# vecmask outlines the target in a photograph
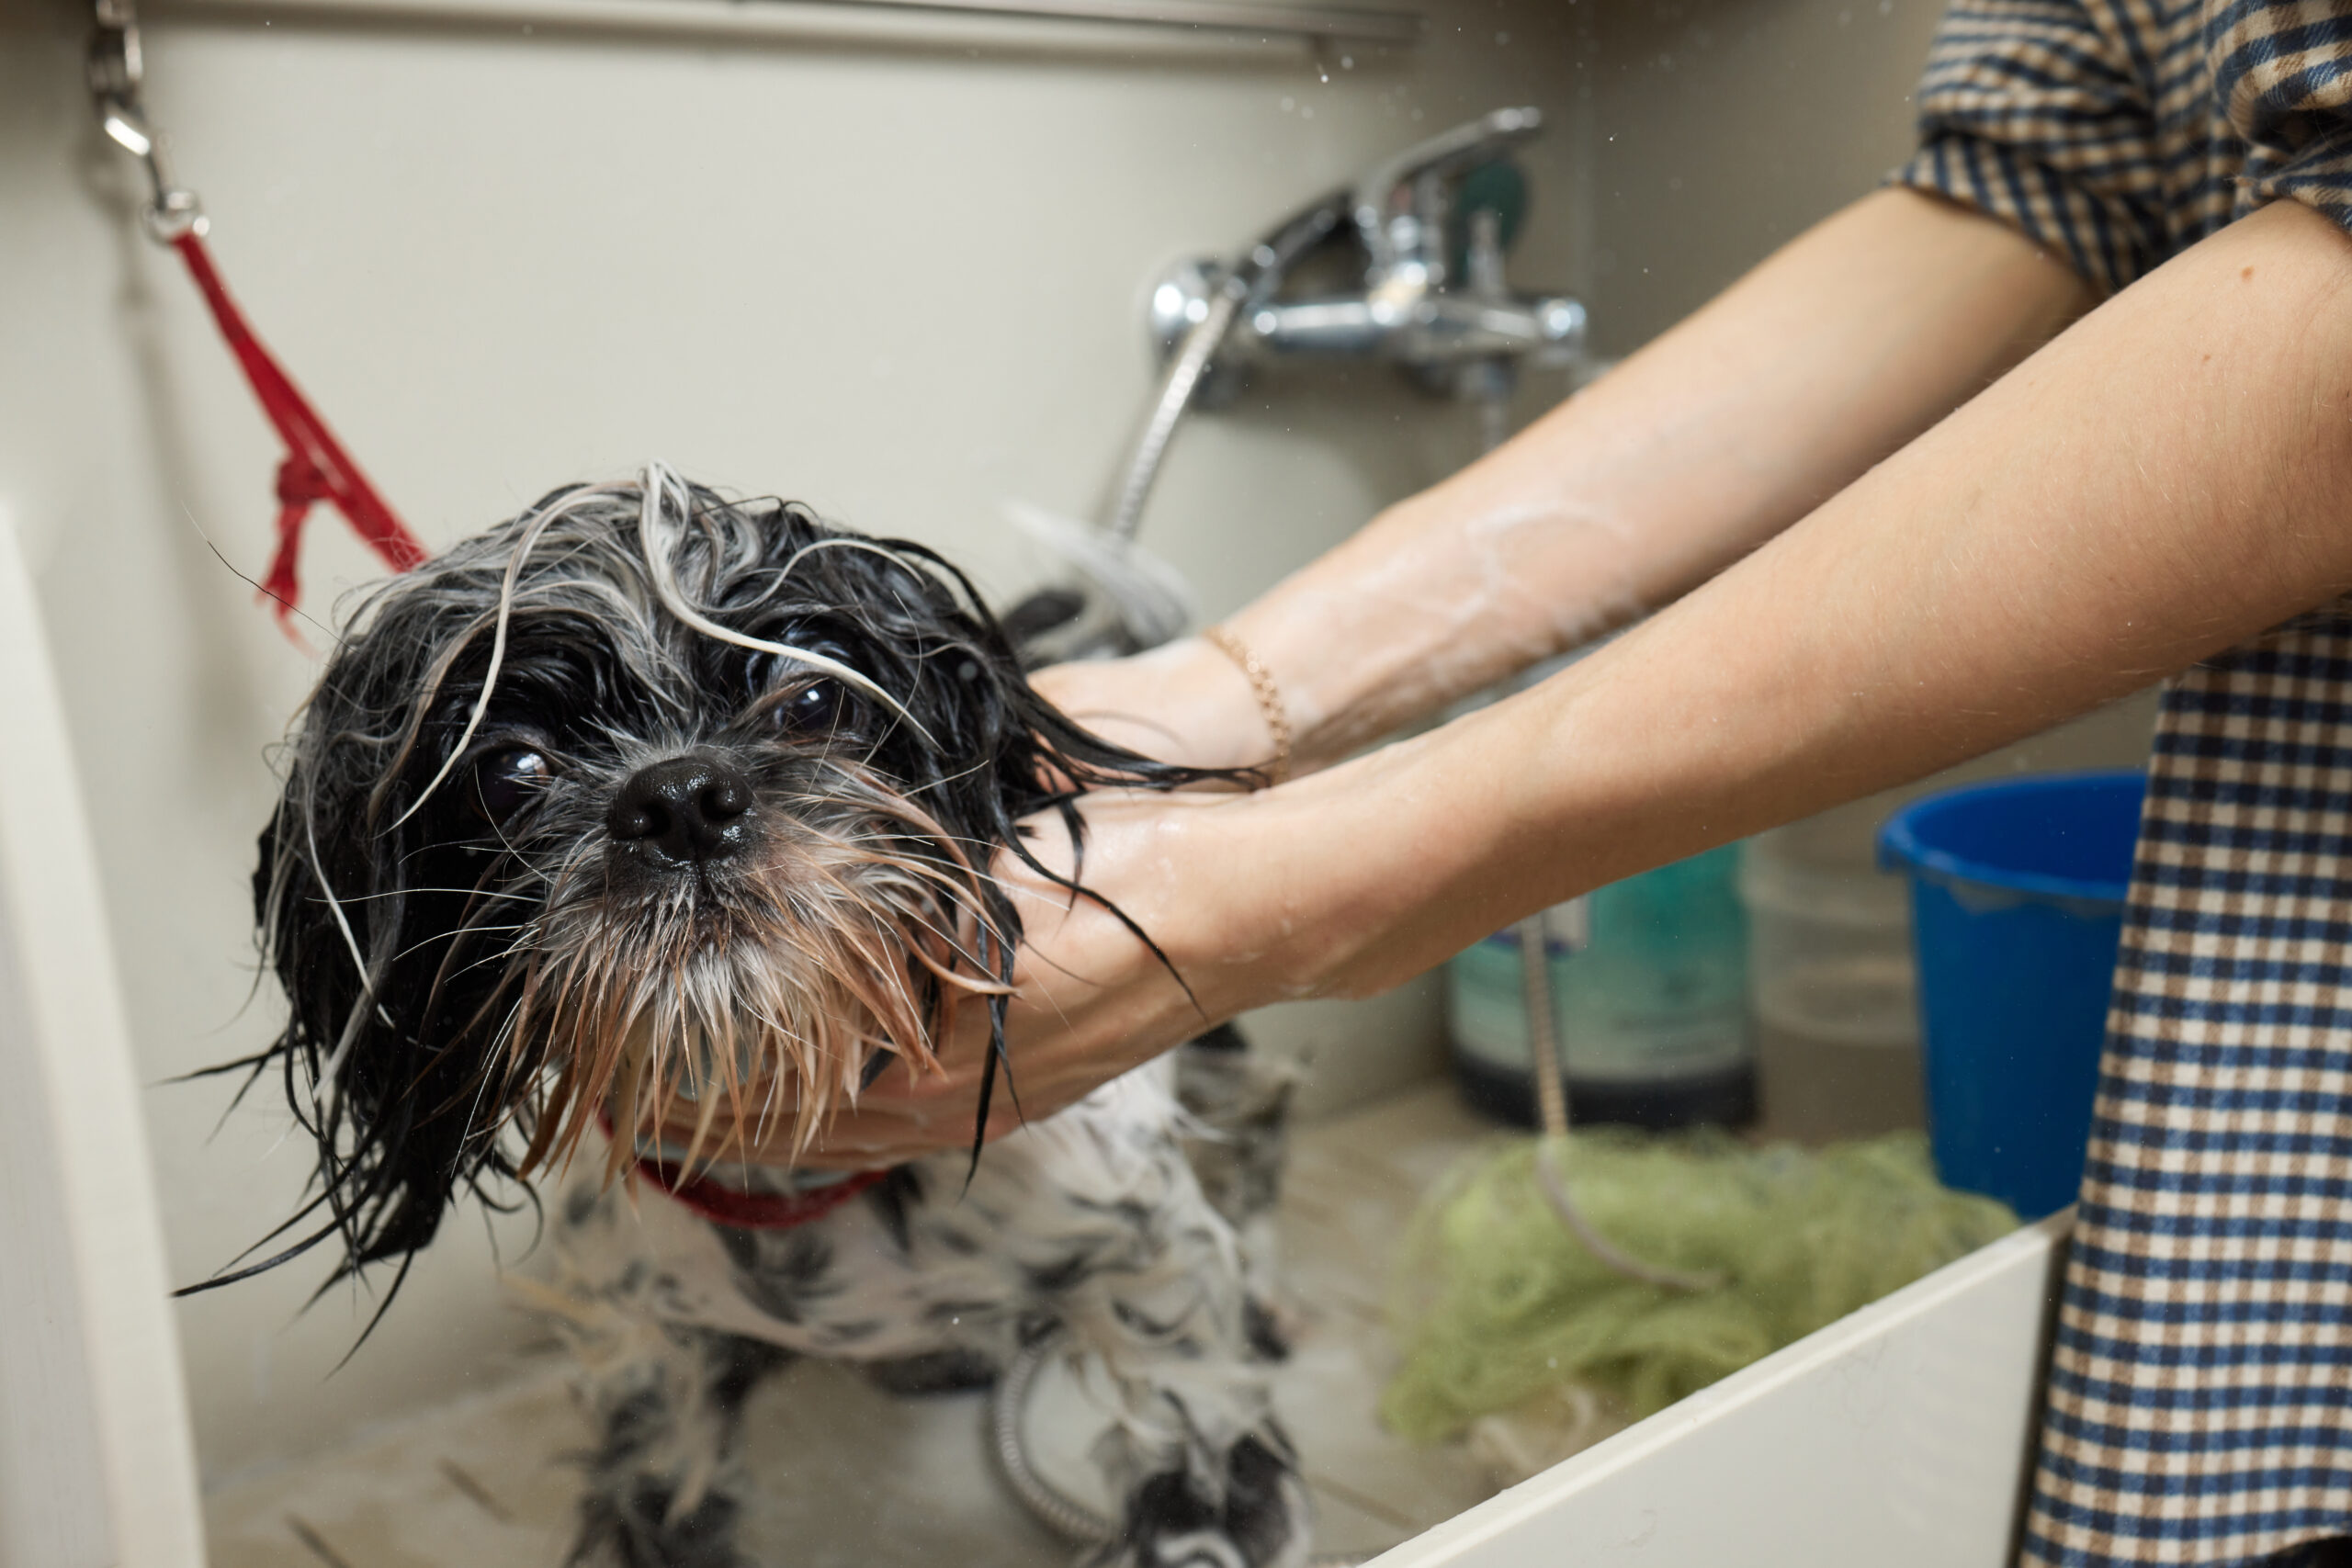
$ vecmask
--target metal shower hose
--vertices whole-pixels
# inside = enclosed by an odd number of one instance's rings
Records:
[[[1115,1523],[1069,1497],[1037,1472],[1029,1458],[1023,1422],[1034,1383],[1048,1359],[1069,1336],[1066,1328],[1057,1325],[1023,1347],[991,1392],[988,1415],[993,1456],[1006,1485],[1041,1524],[1066,1539],[1082,1545],[1108,1541],[1118,1534]],[[1364,1560],[1356,1556],[1327,1556],[1315,1559],[1311,1568],[1354,1568]]]

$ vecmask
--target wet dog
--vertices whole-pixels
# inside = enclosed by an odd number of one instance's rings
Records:
[[[373,591],[352,620],[288,742],[283,798],[263,836],[254,891],[265,953],[291,1002],[286,1031],[254,1067],[277,1070],[319,1152],[310,1232],[262,1268],[322,1241],[341,1246],[344,1271],[405,1268],[462,1197],[505,1205],[570,1163],[594,1168],[552,1206],[560,1317],[594,1373],[589,1397],[602,1426],[571,1561],[602,1568],[737,1564],[749,1486],[733,1445],[743,1403],[760,1378],[796,1354],[854,1359],[913,1385],[985,1379],[1050,1332],[1107,1395],[1097,1454],[1121,1509],[1088,1562],[1148,1568],[1286,1568],[1306,1558],[1306,1495],[1268,1403],[1268,1347],[1235,1228],[1269,1197],[1264,1163],[1224,1139],[1213,1194],[1185,1156],[1190,1121],[1166,1073],[1146,1069],[996,1145],[843,1179],[753,1158],[731,1127],[796,1148],[893,1063],[926,1071],[961,1010],[988,1010],[994,1093],[1019,917],[987,869],[1003,852],[1043,870],[1019,826],[1100,786],[1174,788],[1209,776],[1133,755],[1071,723],[1029,688],[1016,650],[960,574],[922,547],[835,531],[796,504],[729,502],[651,466],[637,482],[570,488]],[[1231,1054],[1197,1050],[1195,1082],[1232,1086]]]

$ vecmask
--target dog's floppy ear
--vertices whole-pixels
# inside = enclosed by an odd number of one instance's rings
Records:
[[[256,864],[250,882],[253,900],[254,923],[257,930],[266,927],[268,902],[274,881],[277,854],[277,822],[274,813],[271,820],[256,838]]]
[[[444,987],[451,916],[443,894],[451,869],[428,850],[426,816],[401,824],[401,790],[379,791],[388,761],[407,749],[420,673],[397,645],[423,646],[421,629],[379,621],[340,647],[285,748],[282,795],[258,841],[253,888],[260,954],[288,997],[288,1019],[277,1038],[259,1055],[213,1070],[279,1075],[290,1111],[317,1148],[309,1196],[298,1213],[200,1291],[252,1276],[333,1239],[344,1254],[332,1280],[380,1261],[405,1261],[431,1240],[457,1192],[509,1173],[496,1146],[497,1096],[483,1094],[489,1053],[479,1031],[459,1026],[452,1010],[480,1003]]]

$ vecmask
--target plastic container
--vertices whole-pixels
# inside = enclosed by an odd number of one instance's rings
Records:
[[[1575,1121],[1665,1127],[1699,1123],[1740,1124],[1754,1117],[1754,1050],[1747,1025],[1746,919],[1734,886],[1741,846],[1731,845],[1607,886],[1547,916],[1547,954],[1560,1047]],[[1534,1106],[1517,932],[1507,930],[1459,954],[1448,966],[1448,1019],[1457,1079],[1472,1106],[1509,1122],[1533,1126]]]
[[[1880,835],[1883,859],[1910,872],[1919,974],[1929,1125],[1939,1173],[1948,1185],[1997,1197],[2030,1219],[2073,1202],[2080,1179],[2144,785],[2138,770],[2029,776],[1952,791],[1919,801],[1894,816]]]
[[[1760,1021],[1792,1033],[1850,1044],[1916,1049],[1919,1032],[1908,886],[1869,863],[1854,865],[1806,857],[1784,829],[1751,840],[1737,882],[1749,920],[1751,994]]]
[[[1770,1135],[1817,1144],[1926,1126],[1909,884],[1878,866],[1874,841],[1887,807],[1873,799],[1750,839],[1741,863],[1738,886],[1748,924],[1750,1003],[1754,1012],[1762,1122]]]

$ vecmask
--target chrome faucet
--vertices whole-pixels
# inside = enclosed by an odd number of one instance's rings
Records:
[[[1226,404],[1263,364],[1317,357],[1378,358],[1396,365],[1426,390],[1478,403],[1491,446],[1499,442],[1515,373],[1523,363],[1575,367],[1584,360],[1586,310],[1573,298],[1517,294],[1503,276],[1510,225],[1525,204],[1525,184],[1508,154],[1542,129],[1537,108],[1502,108],[1409,148],[1291,215],[1232,262],[1198,257],[1172,267],[1152,289],[1149,323],[1163,358],[1162,377],[1090,526],[1035,514],[1023,524],[1072,570],[1065,583],[1038,590],[1005,612],[1005,623],[1036,662],[1136,651],[1181,635],[1192,611],[1174,575],[1133,547],[1147,501],[1185,412]],[[1360,281],[1345,294],[1292,298],[1301,278],[1329,276],[1336,264]]]
[[[1260,279],[1204,378],[1203,401],[1225,402],[1254,367],[1270,360],[1318,357],[1381,358],[1399,365],[1432,392],[1490,398],[1494,380],[1525,361],[1567,367],[1582,359],[1586,310],[1574,298],[1517,294],[1502,280],[1501,250],[1510,238],[1504,207],[1523,204],[1524,185],[1508,161],[1510,150],[1539,134],[1543,118],[1534,107],[1510,107],[1443,132],[1380,164],[1355,183],[1347,197],[1354,246],[1361,253],[1360,288],[1332,297],[1285,299],[1279,280]],[[1172,268],[1152,291],[1149,327],[1167,355],[1178,353],[1236,269],[1198,258]],[[1463,200],[1469,177],[1491,170],[1502,199]]]

